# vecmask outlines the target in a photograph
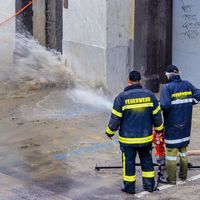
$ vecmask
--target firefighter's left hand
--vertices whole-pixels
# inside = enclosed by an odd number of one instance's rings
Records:
[[[193,99],[193,105],[199,104],[199,100],[198,102],[194,97]]]
[[[107,133],[105,133],[110,140],[112,140],[112,137],[115,135],[111,135]]]

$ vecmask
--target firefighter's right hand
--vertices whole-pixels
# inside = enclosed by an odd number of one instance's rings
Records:
[[[156,145],[160,145],[160,144],[164,145],[164,130],[163,130],[159,132],[158,132],[154,130],[153,133],[153,143]]]
[[[164,137],[164,133],[162,132],[158,132],[160,133],[156,133],[156,137],[160,138],[161,139],[165,138]]]
[[[158,137],[163,138],[164,136],[164,129],[161,131],[155,131],[155,133]]]

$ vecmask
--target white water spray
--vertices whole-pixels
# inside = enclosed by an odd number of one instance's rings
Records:
[[[66,64],[65,59],[57,52],[48,50],[31,37],[28,37],[23,35],[17,34],[16,39],[16,50],[14,68],[14,72],[9,79],[18,83],[18,84],[22,84],[25,82],[30,82],[41,87],[48,86],[67,87],[72,84],[73,74],[70,68]]]
[[[100,93],[98,92],[100,91],[95,91],[91,89],[79,88],[75,88],[75,89],[68,91],[67,94],[69,94],[69,98],[75,102],[76,103],[78,103],[90,105],[98,109],[109,110],[111,110],[112,106],[112,103],[109,98]]]
[[[27,113],[32,113],[32,118],[29,114],[30,119],[58,118],[61,114],[63,119],[67,115],[79,114],[79,112],[85,112],[97,110],[102,111],[108,110],[110,111],[112,107],[112,103],[103,93],[98,90],[91,89],[89,86],[78,87],[74,86],[81,82],[84,83],[84,80],[77,80],[75,75],[72,71],[69,66],[66,65],[66,59],[62,57],[62,55],[57,52],[48,49],[40,45],[33,37],[26,33],[25,35],[11,33],[13,30],[8,27],[7,31],[0,31],[0,38],[5,40],[11,40],[11,46],[4,45],[5,51],[10,51],[12,48],[13,58],[13,62],[7,62],[9,57],[0,56],[1,67],[0,68],[0,81],[7,81],[14,83],[18,89],[37,89],[44,88],[49,86],[53,87],[62,88],[61,90],[53,91],[38,104],[36,106],[24,105],[20,108],[22,114],[26,119]],[[69,88],[64,91],[63,88]]]
[[[54,119],[64,119],[68,118],[81,116],[89,114],[96,114],[100,112],[110,112],[112,107],[112,103],[109,98],[98,92],[88,88],[87,89],[83,88],[73,88],[75,89],[59,90],[54,90],[50,92],[48,96],[46,96],[40,100],[35,106],[29,105],[23,105],[20,107],[20,111],[23,120],[33,120]]]

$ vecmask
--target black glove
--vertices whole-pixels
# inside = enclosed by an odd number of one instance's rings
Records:
[[[106,134],[108,138],[112,140],[112,138],[114,135],[113,133],[113,135],[106,133],[104,134]]]
[[[159,131],[155,130],[156,134],[161,135],[159,136],[164,136],[164,129],[163,129]]]
[[[193,105],[195,105],[199,103],[199,101],[197,101],[194,97],[193,100]]]

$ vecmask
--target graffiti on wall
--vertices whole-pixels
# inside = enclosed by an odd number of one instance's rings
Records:
[[[197,14],[194,13],[193,7],[194,5],[189,4],[185,4],[183,0],[182,3],[182,10],[183,14],[182,16],[183,20],[182,29],[183,29],[182,34],[186,37],[190,39],[194,39],[200,36],[200,20],[197,15]]]

